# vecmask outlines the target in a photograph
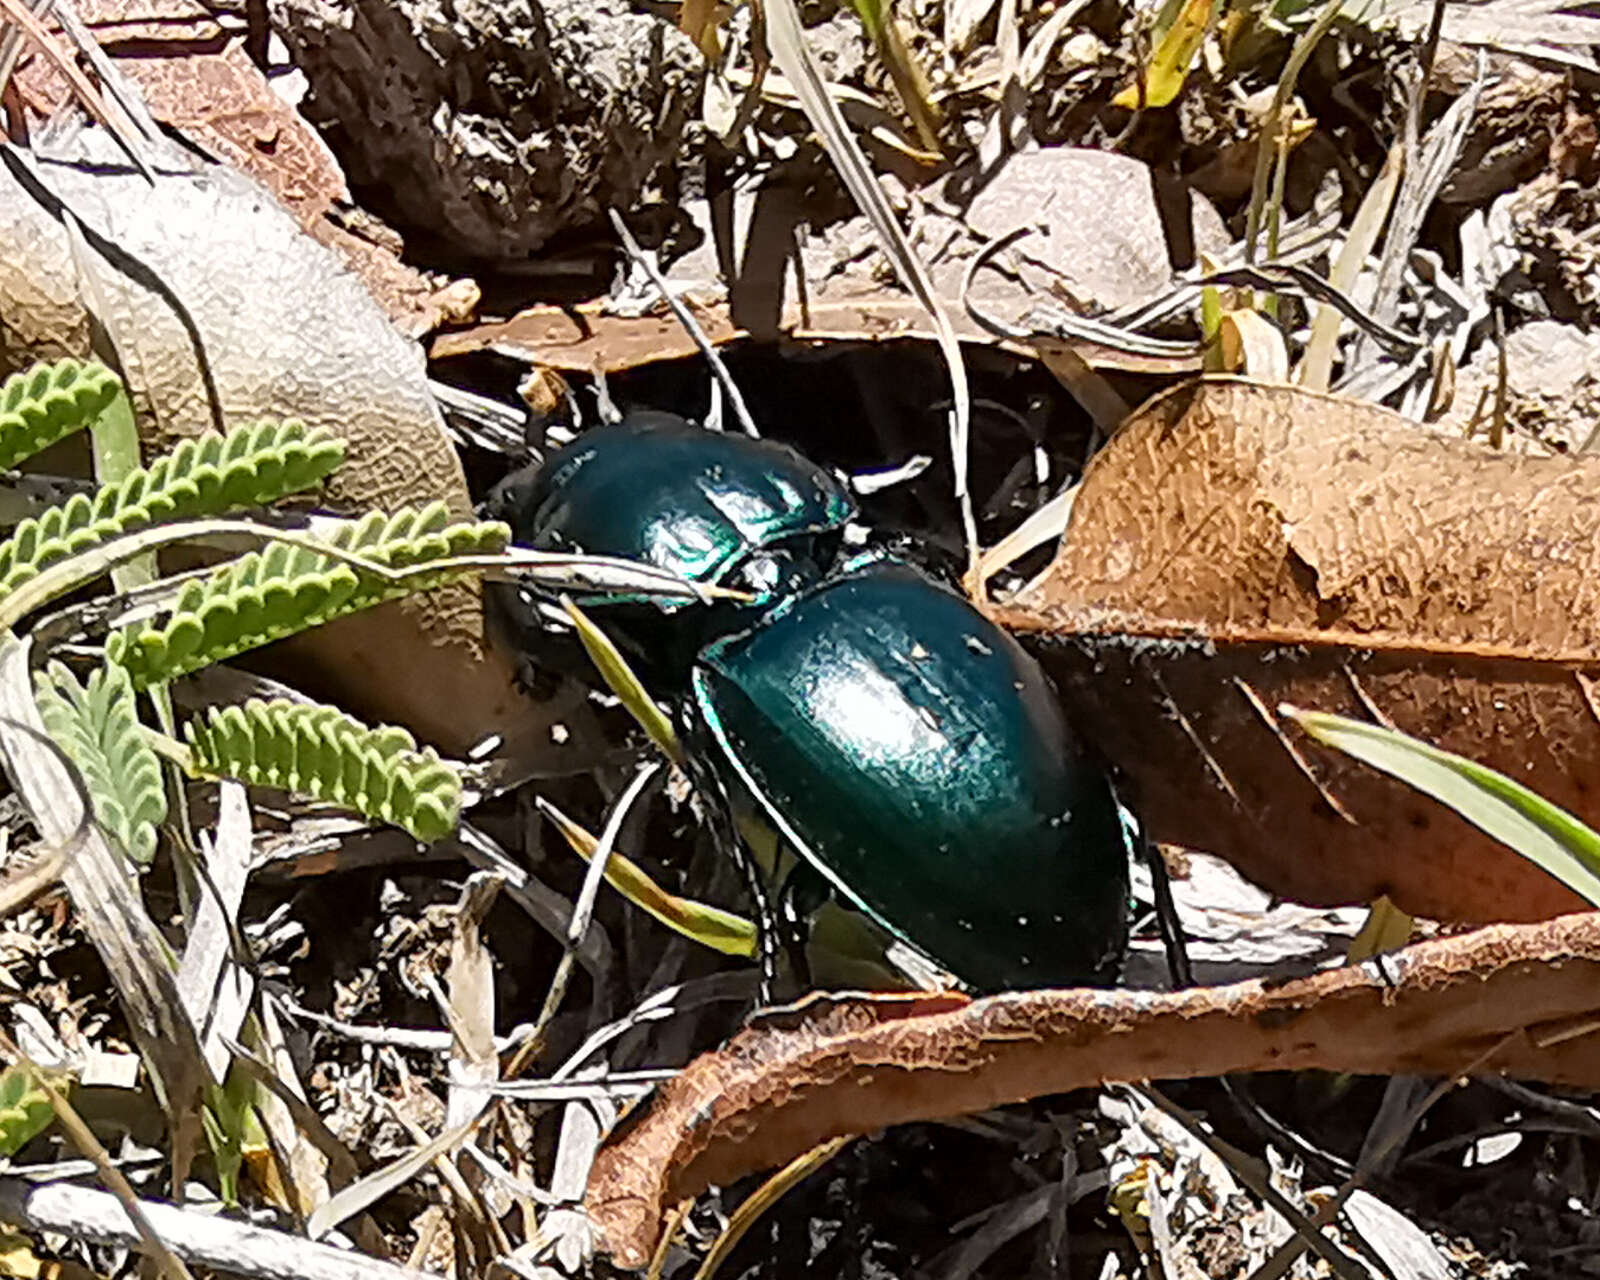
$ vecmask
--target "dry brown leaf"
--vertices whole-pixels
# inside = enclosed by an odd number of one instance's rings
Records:
[[[435,337],[429,351],[436,360],[487,350],[556,370],[609,374],[660,361],[690,358],[698,353],[693,340],[667,312],[640,316],[608,314],[600,301],[572,307],[539,304],[507,320],[490,322]],[[918,304],[899,292],[886,287],[866,290],[837,289],[838,298],[787,304],[776,332],[762,332],[763,341],[780,336],[802,342],[881,342],[909,338],[932,340],[932,330]],[[1199,358],[1145,356],[1085,342],[1070,344],[1070,349],[1093,368],[1157,375],[1189,373],[1199,368]],[[756,336],[735,323],[725,299],[695,304],[695,316],[710,342],[718,347]],[[1020,355],[1036,355],[1032,347],[995,338],[960,312],[951,316],[958,338],[993,345]]]
[[[1138,410],[1088,470],[1056,562],[998,618],[1032,637],[1082,735],[1128,778],[1128,797],[1156,840],[1217,853],[1275,894],[1318,905],[1371,901],[1384,893],[1411,914],[1458,921],[1540,920],[1580,905],[1570,891],[1432,800],[1310,741],[1275,714],[1282,701],[1382,722],[1502,771],[1592,824],[1600,824],[1600,599],[1593,559],[1600,531],[1600,460],[1508,456],[1424,430],[1382,409],[1282,386],[1210,378],[1157,398]]]
[[[785,1161],[822,1141],[900,1123],[946,1117],[1110,1081],[1187,1078],[1242,1071],[1319,1069],[1366,1074],[1503,1074],[1578,1086],[1600,1085],[1600,1037],[1592,1034],[1600,1004],[1600,913],[1582,913],[1539,925],[1495,926],[1414,946],[1381,959],[1288,982],[1257,981],[1171,993],[1084,990],[1016,993],[967,1002],[960,997],[817,997],[741,1033],[724,1049],[695,1060],[610,1139],[597,1158],[585,1203],[611,1253],[624,1266],[640,1266],[650,1257],[666,1210],[700,1190]]]
[[[348,194],[342,172],[325,143],[273,90],[245,54],[238,24],[226,21],[195,0],[76,0],[74,7],[79,19],[121,72],[132,79],[153,116],[269,186],[303,221],[319,216]],[[48,119],[66,101],[65,84],[43,61],[32,58],[19,67],[18,80],[29,108]]]

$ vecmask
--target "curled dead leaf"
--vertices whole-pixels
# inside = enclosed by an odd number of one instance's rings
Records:
[[[585,1203],[614,1259],[626,1267],[648,1261],[667,1209],[700,1190],[785,1161],[821,1142],[898,1123],[945,1117],[1105,1082],[1184,1078],[1241,1071],[1320,1069],[1352,1073],[1502,1074],[1571,1085],[1600,1085],[1600,943],[1600,913],[1583,913],[1540,925],[1494,926],[1417,945],[1370,962],[1276,984],[1259,980],[1172,993],[1080,990],[1015,993],[968,1002],[959,997],[819,997],[740,1033],[725,1049],[696,1059],[608,1140],[596,1160]]]
[[[1218,853],[1272,893],[1317,905],[1371,901],[1383,894],[1413,915],[1472,922],[1544,919],[1582,905],[1568,890],[1434,801],[1313,743],[1275,712],[1281,702],[1378,721],[1507,774],[1592,825],[1600,824],[1600,585],[1591,564],[1600,529],[1600,460],[1511,456],[1425,430],[1382,409],[1287,387],[1209,378],[1155,399],[1136,412],[1088,470],[1057,558],[1046,574],[996,616],[1035,644],[1083,736],[1127,777],[1129,798],[1157,840]]]

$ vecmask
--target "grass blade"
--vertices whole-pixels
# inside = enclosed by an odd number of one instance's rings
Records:
[[[719,908],[667,892],[633,861],[613,848],[605,869],[606,880],[625,898],[680,935],[724,954],[753,958],[757,955],[756,928],[751,922]],[[550,802],[540,796],[537,806],[557,827],[572,849],[587,861],[591,859],[600,841]]]
[[[682,767],[684,759],[683,750],[670,720],[655,702],[620,652],[602,630],[568,596],[562,596],[561,605],[571,621],[583,646],[607,685],[650,738],[673,763]]]
[[[916,255],[856,139],[850,131],[810,49],[795,0],[766,0],[767,38],[773,61],[791,84],[808,119],[821,138],[847,189],[871,224],[885,254],[908,289],[928,313],[952,381],[952,404],[950,438],[956,497],[961,509],[969,569],[977,566],[976,524],[968,484],[968,440],[970,420],[970,393],[963,358],[949,316],[937,296],[925,268]]]
[[[1321,742],[1405,782],[1442,803],[1546,871],[1593,904],[1600,907],[1600,835],[1559,807],[1496,771],[1388,728],[1329,713],[1307,711],[1284,705],[1279,712]]]

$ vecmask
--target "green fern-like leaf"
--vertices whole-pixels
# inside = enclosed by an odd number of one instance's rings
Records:
[[[347,564],[301,546],[279,543],[237,558],[205,577],[186,583],[166,620],[133,624],[111,637],[107,654],[126,667],[138,687],[170,679],[342,616],[444,581],[450,573],[422,574],[400,585],[360,572]],[[418,509],[405,508],[391,515],[373,513],[340,528],[326,540],[330,546],[392,568],[413,568],[453,557],[499,551],[510,538],[507,526],[493,522],[449,523],[449,512],[441,502]]]
[[[126,672],[110,664],[93,672],[86,687],[59,661],[38,674],[35,683],[37,703],[46,728],[83,775],[96,820],[136,863],[148,863],[156,851],[157,824],[166,817],[167,801],[158,759],[138,721],[134,691]]]
[[[64,437],[90,424],[111,402],[122,386],[116,374],[97,362],[65,359],[52,363],[40,363],[6,379],[0,386],[0,469],[10,469]]]
[[[251,700],[242,705],[215,709],[184,726],[196,769],[206,775],[235,777],[246,783],[300,793],[397,826],[426,843],[455,832],[463,796],[459,774],[430,750],[418,750],[412,735],[396,727],[368,727],[332,707],[279,700]]]
[[[316,484],[340,464],[344,445],[326,432],[293,420],[240,426],[225,434],[186,440],[145,468],[137,469],[118,482],[103,487],[91,498],[82,494],[21,523],[10,539],[0,544],[0,598],[10,593],[50,564],[124,534],[167,521],[214,515],[236,508],[263,505]]]

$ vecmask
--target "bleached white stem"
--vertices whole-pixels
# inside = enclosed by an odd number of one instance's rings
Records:
[[[150,1201],[139,1202],[153,1230],[175,1255],[187,1262],[259,1280],[423,1280],[428,1274],[270,1229],[258,1227],[209,1214]],[[140,1236],[117,1199],[107,1192],[61,1183],[35,1185],[16,1178],[0,1178],[0,1218],[34,1230],[58,1232],[75,1239],[139,1248]]]

